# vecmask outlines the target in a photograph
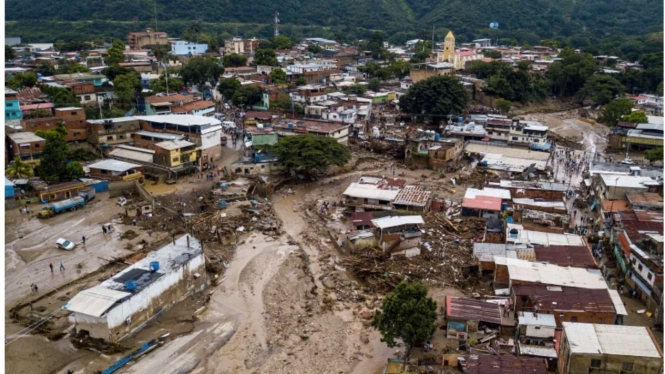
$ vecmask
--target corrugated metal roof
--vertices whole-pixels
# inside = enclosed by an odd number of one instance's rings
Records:
[[[498,304],[490,303],[480,300],[468,298],[446,296],[446,317],[449,318],[451,317],[466,320],[480,321],[495,324],[501,324],[501,312]]]
[[[108,159],[100,161],[86,166],[89,168],[114,171],[119,172],[123,172],[129,170],[133,168],[139,167],[142,165],[134,164],[118,160]]]
[[[642,326],[607,325],[599,324],[574,323],[562,322],[565,335],[570,345],[570,349],[572,353],[586,354],[602,354],[622,356],[647,357],[658,358],[662,357],[646,327]]]
[[[609,292],[610,297],[613,303],[615,308],[616,314],[621,315],[628,315],[627,311],[622,300],[620,295],[617,290],[608,290]]]
[[[473,374],[548,374],[546,358],[524,357],[518,357],[510,355],[470,355],[465,358],[463,369],[464,373]]]
[[[528,297],[529,301],[529,305],[538,305],[541,311],[577,311],[581,312],[616,313],[613,301],[607,289],[589,289],[569,287],[554,287],[543,285],[515,285],[512,290],[516,296],[524,297]]]
[[[69,311],[96,317],[100,317],[116,303],[126,297],[131,296],[131,293],[113,290],[99,286],[97,286],[83,291],[79,293],[66,304],[63,308]]]
[[[117,148],[109,153],[110,156],[115,157],[143,162],[153,163],[153,154],[121,148]]]
[[[384,229],[394,227],[405,225],[411,225],[424,224],[423,216],[417,215],[413,215],[411,216],[404,216],[384,217],[371,220],[372,224],[380,229]]]
[[[376,185],[355,183],[351,183],[351,185],[344,191],[343,195],[355,198],[372,199],[386,201],[393,201],[400,191],[397,189],[392,190],[388,189],[379,189]]]
[[[585,246],[558,246],[540,247],[538,246],[534,248],[536,261],[541,262],[546,262],[561,266],[568,266],[592,268],[597,268],[597,264],[592,255],[590,250]]]
[[[596,270],[590,270],[581,268],[565,267],[550,264],[534,262],[495,256],[495,263],[499,265],[507,265],[509,274],[511,280],[518,280],[526,282],[540,283],[544,285],[553,285],[592,289],[607,289],[607,285],[600,271]]]
[[[535,314],[532,312],[528,312],[519,312],[522,314],[518,318],[519,325],[540,326],[556,327],[556,321],[554,315],[550,314],[542,314],[544,313]]]
[[[502,199],[510,200],[511,198],[510,190],[491,188],[485,188],[481,190],[473,188],[468,188],[465,193],[464,198],[474,198],[478,196],[493,197],[498,197]]]
[[[557,358],[558,356],[556,351],[554,347],[550,347],[524,344],[518,342],[519,351],[520,355],[534,356],[552,358]]]

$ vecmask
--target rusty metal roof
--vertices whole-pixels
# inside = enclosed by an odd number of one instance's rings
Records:
[[[596,268],[598,267],[589,249],[585,246],[556,246],[544,247],[536,246],[534,249],[536,261],[541,262],[547,262],[561,266],[568,266],[590,268]]]
[[[418,206],[422,207],[427,205],[431,198],[432,192],[426,190],[420,186],[409,185],[404,187],[395,198],[393,204],[401,205]]]
[[[513,291],[516,297],[524,296],[528,296],[530,300],[530,305],[539,305],[542,311],[578,311],[587,312],[616,313],[614,304],[607,289],[589,289],[569,287],[557,287],[541,285],[513,285]]]
[[[470,374],[547,374],[547,360],[543,358],[527,357],[518,357],[510,355],[469,355],[465,357],[465,363],[463,366],[463,372]]]
[[[663,208],[663,198],[656,193],[648,192],[643,192],[639,193],[627,193],[627,198],[629,202],[633,205],[638,205],[651,207],[658,208]]]
[[[501,314],[498,304],[490,303],[480,300],[468,298],[446,296],[446,317],[467,320],[480,321],[499,325],[501,322]]]

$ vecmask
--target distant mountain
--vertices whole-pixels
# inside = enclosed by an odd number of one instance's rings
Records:
[[[210,23],[251,23],[265,25],[259,32],[270,33],[274,10],[279,11],[282,25],[323,26],[333,34],[350,32],[359,28],[366,30],[383,30],[390,36],[403,31],[408,37],[419,36],[424,39],[434,24],[438,30],[451,29],[461,41],[489,35],[489,22],[498,21],[501,28],[494,35],[534,43],[543,38],[581,36],[591,39],[625,35],[630,36],[662,31],[663,23],[663,0],[402,0],[156,0],[159,21],[171,28],[171,32],[184,32],[183,21]],[[26,25],[10,22],[8,33],[15,27],[19,30],[29,27],[40,27],[40,20],[49,23],[72,23],[95,20],[104,20],[114,23],[144,23],[153,21],[153,0],[90,0],[82,1],[60,0],[5,0],[6,21],[25,21]],[[71,39],[72,32],[58,31],[52,38],[64,34],[67,39]],[[180,21],[178,27],[171,26],[173,21]]]

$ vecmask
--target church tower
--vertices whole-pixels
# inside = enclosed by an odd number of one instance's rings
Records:
[[[444,40],[443,51],[443,61],[446,62],[454,63],[455,43],[455,38],[452,32],[453,31],[449,31]]]

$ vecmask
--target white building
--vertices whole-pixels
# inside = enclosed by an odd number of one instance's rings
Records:
[[[86,331],[91,337],[104,339],[115,342],[142,327],[158,314],[186,297],[191,293],[203,290],[207,285],[204,254],[201,245],[198,240],[186,235],[156,251],[102,283],[79,293],[62,308],[71,312],[70,320],[74,325],[77,332]]]
[[[176,55],[182,55],[180,56],[189,55],[196,55],[206,53],[208,49],[208,44],[203,44],[189,43],[185,41],[177,41],[171,45],[171,52]]]

